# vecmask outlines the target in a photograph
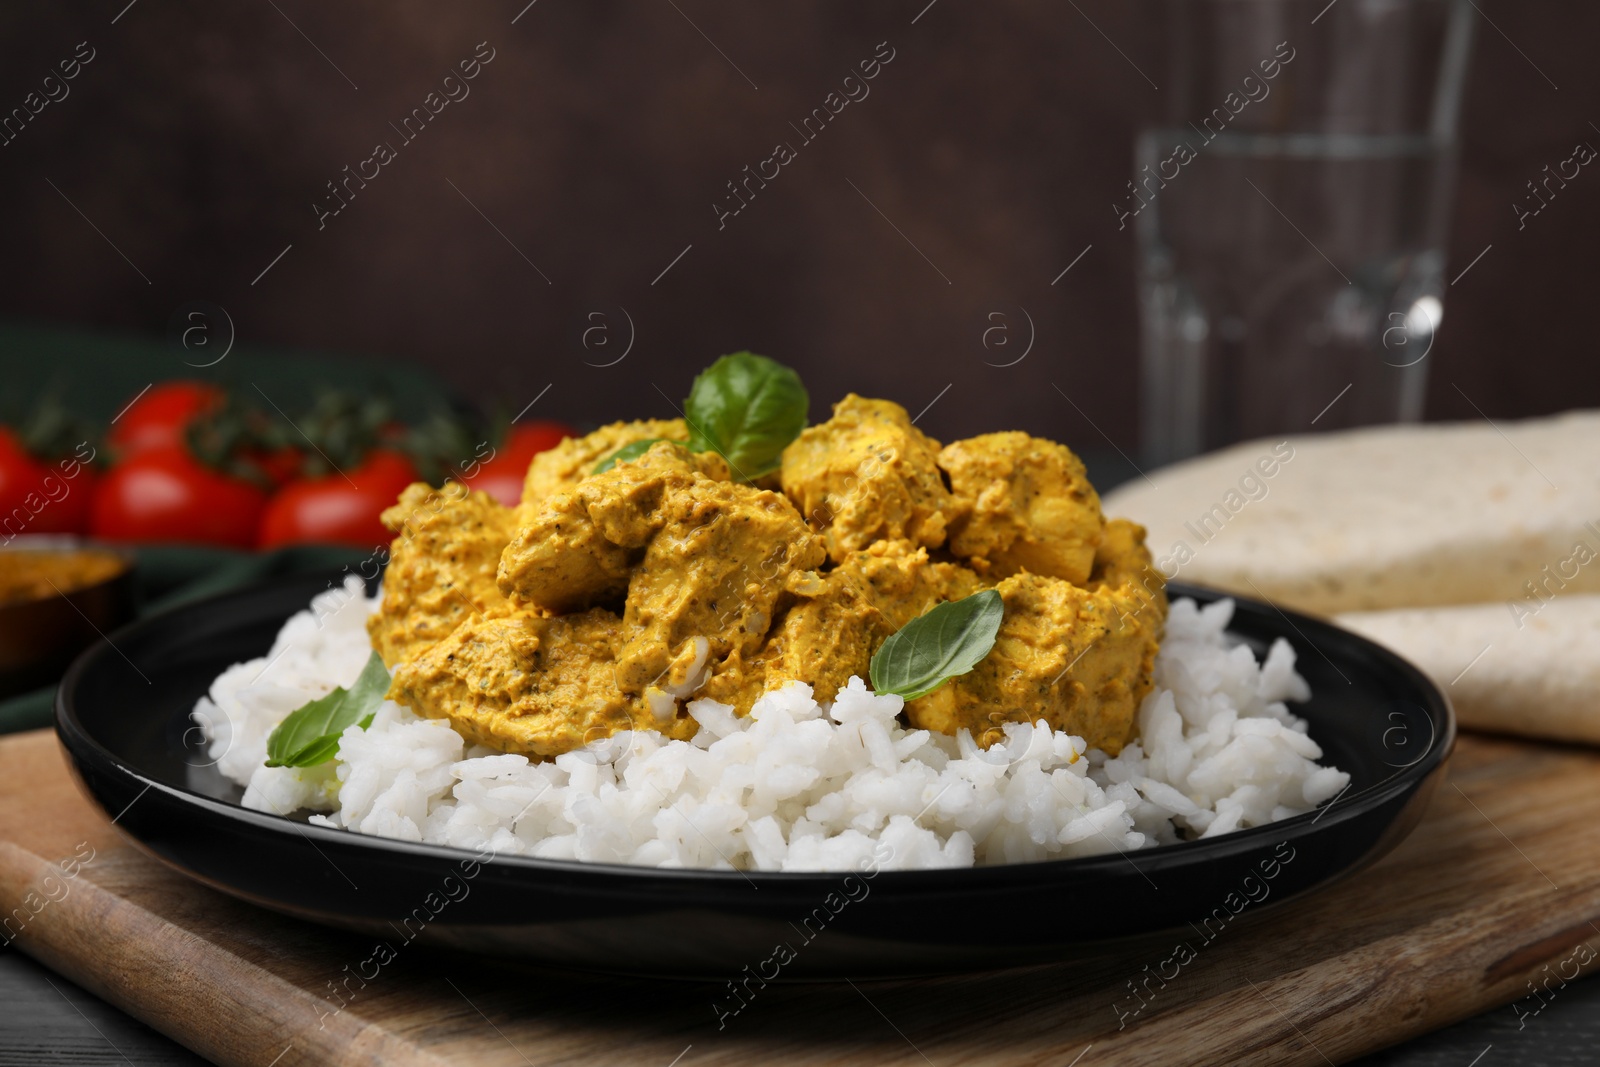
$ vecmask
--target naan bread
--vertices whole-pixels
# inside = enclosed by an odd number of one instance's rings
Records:
[[[1584,411],[1539,420],[1390,426],[1248,443],[1150,472],[1104,497],[1103,510],[1145,524],[1156,561],[1168,575],[1315,613],[1496,602],[1523,600],[1538,586],[1552,594],[1600,593],[1600,559],[1583,565],[1574,559],[1577,544],[1600,554],[1600,412]]]
[[[1534,608],[1531,614],[1514,611],[1505,603],[1457,607],[1344,614],[1336,622],[1393,649],[1423,669],[1454,702],[1462,726],[1559,740],[1600,743],[1600,595],[1559,596]]]

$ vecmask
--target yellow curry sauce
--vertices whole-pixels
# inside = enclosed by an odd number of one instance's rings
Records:
[[[64,595],[110,580],[128,567],[126,560],[113,553],[87,550],[43,551],[29,550],[0,551],[0,606]]]
[[[808,683],[827,702],[852,674],[866,679],[872,654],[888,636],[936,604],[995,587],[1006,610],[993,650],[976,668],[905,707],[911,725],[953,734],[963,728],[990,745],[1007,722],[1044,720],[1114,754],[1132,737],[1137,704],[1148,690],[1166,609],[1164,589],[1137,524],[1105,518],[1079,458],[1062,445],[1015,432],[979,436],[943,447],[916,428],[899,404],[850,395],[787,447],[778,479],[746,485],[716,453],[691,453],[675,442],[688,434],[681,420],[617,423],[536,456],[519,507],[505,508],[481,492],[413,485],[383,519],[396,532],[381,607],[368,623],[375,647],[394,674],[390,696],[424,716],[446,719],[468,738],[503,751],[550,757],[627,728],[652,728],[679,739],[696,732],[684,702],[705,696],[746,711],[763,692],[793,679]],[[624,445],[664,437],[641,456],[593,475],[595,465]]]

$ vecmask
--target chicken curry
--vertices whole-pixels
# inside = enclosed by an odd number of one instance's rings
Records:
[[[369,623],[374,646],[394,676],[389,696],[424,716],[447,719],[464,737],[498,750],[550,758],[622,730],[647,728],[684,740],[698,728],[684,705],[707,697],[746,713],[763,692],[798,679],[828,702],[852,675],[866,679],[873,652],[895,632],[936,605],[994,588],[1005,605],[992,650],[970,671],[905,705],[912,726],[953,734],[965,728],[985,747],[1001,737],[1004,723],[1043,720],[1115,755],[1132,737],[1138,704],[1148,690],[1166,610],[1164,588],[1137,524],[1104,517],[1081,460],[1063,445],[1017,432],[987,434],[942,446],[917,428],[899,404],[850,395],[834,406],[832,418],[793,437],[770,472],[749,471],[744,453],[691,450],[698,431],[682,420],[616,423],[535,456],[519,507],[506,508],[481,492],[413,485],[383,517],[395,535],[380,608]]]

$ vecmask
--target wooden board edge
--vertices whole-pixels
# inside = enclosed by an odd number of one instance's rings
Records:
[[[328,1012],[326,1000],[186,931],[76,874],[94,862],[94,852],[55,864],[11,843],[0,841],[0,914],[4,940],[40,963],[222,1067],[259,1067],[268,1061],[282,1067],[300,1064],[338,1064],[353,1067],[446,1067],[446,1062],[350,1011]]]

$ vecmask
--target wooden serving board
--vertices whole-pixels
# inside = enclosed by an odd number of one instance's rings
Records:
[[[1319,894],[1252,917],[1248,908],[1163,987],[1151,981],[1148,1006],[1119,1030],[1119,1013],[1135,1005],[1128,983],[1160,967],[1167,952],[958,978],[766,987],[720,1029],[713,1002],[730,1003],[725,987],[552,972],[406,948],[337,1013],[327,989],[372,955],[372,942],[275,915],[191,882],[133,848],[73,786],[52,735],[42,731],[0,740],[0,914],[11,915],[13,945],[218,1064],[260,1067],[306,1064],[668,1065],[853,1064],[1317,1064],[1342,1062],[1529,994],[1529,982],[1549,985],[1593,969],[1600,935],[1600,753],[1468,736],[1460,742],[1451,773],[1420,828],[1385,861]]]

